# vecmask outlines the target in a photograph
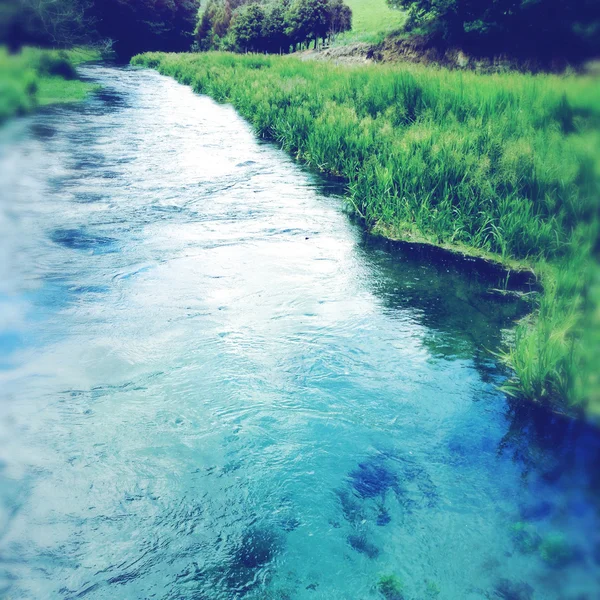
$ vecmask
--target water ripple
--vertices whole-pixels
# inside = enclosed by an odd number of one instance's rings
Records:
[[[394,576],[404,581],[404,598],[541,598],[552,600],[598,597],[598,517],[600,439],[597,432],[536,410],[514,410],[495,386],[507,376],[492,354],[528,306],[489,294],[501,282],[464,264],[439,260],[365,236],[345,215],[339,186],[304,171],[275,147],[258,141],[235,112],[150,71],[90,65],[83,74],[104,87],[79,107],[58,107],[5,125],[0,136],[0,596],[38,600],[141,598],[226,600],[374,598],[381,577]]]

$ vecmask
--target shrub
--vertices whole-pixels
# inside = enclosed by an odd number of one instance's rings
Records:
[[[71,80],[77,78],[77,73],[75,67],[66,55],[62,53],[56,54],[48,53],[44,53],[40,55],[37,66],[37,70],[40,75],[55,76],[61,77],[64,79]]]

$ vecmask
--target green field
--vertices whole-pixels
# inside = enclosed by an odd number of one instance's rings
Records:
[[[24,48],[19,54],[10,55],[5,48],[0,47],[0,123],[12,116],[28,113],[37,107],[59,103],[81,101],[94,86],[88,83],[78,80],[75,71],[75,66],[81,62],[99,59],[99,54],[95,51],[83,49],[75,49],[67,51],[47,50],[32,48]]]
[[[385,0],[345,0],[353,12],[353,30],[338,37],[335,44],[344,44],[356,42],[363,42],[378,43],[388,34],[401,28],[406,18],[403,12],[389,8]]]
[[[527,265],[536,269],[545,290],[532,306],[533,315],[518,327],[515,339],[503,357],[515,373],[506,390],[516,397],[546,404],[556,410],[600,415],[600,398],[597,377],[600,348],[599,282],[595,244],[598,237],[598,191],[600,179],[600,81],[591,78],[512,74],[483,75],[420,67],[370,65],[348,69],[330,64],[306,63],[290,57],[243,56],[223,53],[179,54],[150,53],[133,58],[133,64],[154,67],[220,102],[229,102],[252,123],[259,136],[274,140],[297,159],[330,176],[342,178],[347,184],[349,202],[371,231],[393,238],[420,241],[493,257],[509,265]]]

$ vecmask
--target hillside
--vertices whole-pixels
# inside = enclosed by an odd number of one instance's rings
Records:
[[[389,8],[385,0],[345,0],[353,12],[353,30],[338,37],[335,45],[359,42],[380,43],[390,33],[402,27],[406,18],[403,12]]]

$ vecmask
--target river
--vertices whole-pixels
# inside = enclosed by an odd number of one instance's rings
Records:
[[[80,70],[103,88],[79,106],[56,107],[7,123],[0,132],[0,596],[10,599],[345,600],[501,599],[594,600],[600,597],[600,436],[596,430],[542,413],[512,410],[498,387],[507,377],[494,355],[527,307],[488,291],[503,284],[468,262],[450,261],[369,238],[345,212],[339,188],[302,169],[276,146],[259,141],[231,107],[219,105],[152,71],[92,65]]]

